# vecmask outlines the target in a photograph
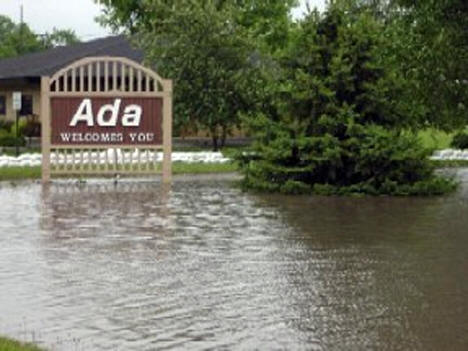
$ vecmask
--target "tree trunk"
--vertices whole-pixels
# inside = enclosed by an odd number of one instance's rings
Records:
[[[219,151],[218,141],[218,137],[215,132],[213,135],[212,133],[212,141],[213,151],[217,152],[218,151]]]
[[[221,144],[221,148],[224,148],[226,144],[227,134],[227,129],[224,125],[222,128]]]

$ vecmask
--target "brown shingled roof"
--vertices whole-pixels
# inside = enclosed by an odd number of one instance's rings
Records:
[[[17,57],[0,60],[0,79],[25,78],[39,78],[37,77],[52,75],[60,69],[75,61],[84,57],[95,56],[112,56],[125,57],[140,63],[143,61],[143,52],[132,47],[127,39],[123,36],[112,36],[91,41],[62,47],[55,48],[40,52]]]

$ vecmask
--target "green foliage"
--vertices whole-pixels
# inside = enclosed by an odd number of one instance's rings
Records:
[[[15,136],[16,136],[16,130],[18,124],[18,126],[18,136],[22,136],[24,135],[24,131],[28,123],[28,122],[26,119],[22,118],[18,120],[18,123],[15,120],[11,126],[10,131],[10,135]]]
[[[266,62],[273,63],[269,55],[280,50],[287,45],[291,23],[289,11],[296,1],[290,0],[247,1],[243,0],[233,1],[214,0],[210,1],[179,0],[170,2],[158,0],[152,1],[133,1],[104,0],[105,11],[101,21],[115,29],[123,27],[136,38],[135,43],[145,49],[147,62],[156,66],[159,73],[174,80],[174,99],[175,127],[177,132],[204,130],[209,132],[213,140],[214,149],[223,144],[226,137],[234,127],[240,127],[240,115],[251,115],[258,107],[265,87],[262,69]]]
[[[353,194],[393,194],[398,195],[437,194],[454,189],[454,182],[433,176],[433,164],[426,159],[433,147],[415,135],[415,131],[434,126],[449,130],[466,123],[466,64],[466,19],[464,2],[460,0],[435,1],[377,0],[331,0],[325,13],[312,12],[300,23],[293,23],[288,12],[296,1],[286,1],[162,0],[102,0],[105,9],[102,21],[117,30],[123,27],[147,53],[147,63],[155,66],[162,76],[175,79],[174,93],[176,129],[210,130],[215,145],[228,134],[230,129],[244,122],[257,138],[252,153],[239,153],[238,160],[245,176],[244,185],[249,188],[288,193]]]
[[[0,15],[0,58],[12,57],[38,51],[42,49],[41,43],[39,41],[36,36],[26,24],[16,24],[7,17]]]
[[[12,147],[13,146],[25,146],[26,142],[24,137],[40,136],[40,122],[34,122],[29,120],[23,119],[18,120],[18,138],[16,138],[16,122],[8,121],[2,121],[0,124],[0,146]]]
[[[23,135],[23,132],[27,122],[26,120],[20,120],[18,124],[18,132],[19,138],[16,137],[16,122],[5,121],[0,124],[0,147],[8,147],[21,146],[25,146],[26,142]]]
[[[425,149],[432,151],[449,148],[453,137],[453,133],[449,133],[439,130],[431,128],[420,130],[416,133],[422,145]]]
[[[40,137],[41,135],[41,123],[37,121],[28,120],[24,127],[23,126],[22,135],[26,137]]]
[[[414,100],[418,101],[420,112],[426,124],[447,130],[454,130],[467,125],[468,109],[468,92],[467,85],[468,67],[466,63],[468,56],[468,2],[464,0],[366,0],[367,4],[372,1],[379,10],[380,17],[385,26],[385,35],[392,39],[386,54],[388,64],[398,68],[408,82]]]
[[[414,127],[418,116],[407,100],[395,98],[406,93],[405,81],[394,68],[385,65],[382,53],[387,44],[383,36],[382,25],[368,12],[350,13],[343,2],[334,2],[323,16],[313,12],[302,22],[296,40],[283,60],[283,77],[276,96],[277,113],[272,116],[260,115],[249,123],[258,138],[253,153],[238,158],[245,177],[243,185],[248,188],[289,193],[310,193],[331,194],[358,193],[403,195],[426,194],[437,194],[455,188],[452,181],[434,177],[432,164],[427,160],[428,152],[421,147],[416,136],[407,132],[407,128]]]
[[[193,163],[177,162],[173,162],[173,174],[200,174],[223,173],[229,173],[234,172],[238,169],[235,164],[230,162],[228,163]]]
[[[465,130],[456,134],[453,138],[451,145],[453,148],[462,149],[468,149],[468,132]]]
[[[26,141],[25,141],[24,137],[21,136],[17,138],[15,136],[9,135],[3,135],[5,136],[0,136],[0,146],[3,147],[7,147],[24,146],[26,145]]]
[[[390,130],[374,125],[361,127],[359,132],[349,130],[347,137],[340,142],[331,135],[302,137],[292,141],[286,137],[277,139],[273,134],[271,143],[256,145],[257,153],[249,156],[238,157],[244,176],[243,187],[264,191],[277,191],[287,193],[313,193],[325,195],[335,194],[339,195],[352,194],[426,195],[443,193],[455,189],[453,181],[432,176],[434,165],[427,160],[428,153],[420,147],[415,136]]]
[[[69,29],[60,29],[54,28],[51,33],[47,33],[43,36],[42,41],[42,45],[44,49],[53,48],[59,46],[65,46],[75,44],[80,42],[74,31]]]
[[[244,0],[236,0],[232,1],[220,0],[205,1],[201,0],[195,1],[179,1],[171,1],[168,5],[173,5],[175,9],[189,9],[193,6],[212,6],[218,11],[224,11],[229,8],[230,12],[234,11],[232,19],[239,25],[249,30],[250,35],[255,37],[259,47],[265,47],[273,51],[283,48],[288,41],[291,22],[290,10],[299,4],[297,0],[264,0],[260,1]],[[136,33],[142,30],[152,30],[155,23],[164,19],[171,11],[168,6],[162,12],[154,12],[148,11],[156,6],[161,10],[162,1],[120,0],[94,0],[104,7],[103,14],[99,19],[100,23],[111,27],[115,32],[124,28],[129,34]]]
[[[4,130],[9,131],[14,123],[15,122],[4,120],[0,120],[0,130]]]
[[[290,40],[292,23],[290,12],[292,8],[298,5],[299,1],[295,0],[264,0],[260,1],[244,0],[236,0],[234,5],[237,10],[236,21],[242,26],[248,30],[251,37],[255,38],[257,48],[265,53],[275,53],[284,49]],[[224,0],[223,3],[229,3],[229,1]]]
[[[152,30],[143,30],[137,35],[145,47],[148,61],[157,63],[159,73],[164,76],[173,78],[175,86],[174,93],[175,121],[177,129],[188,128],[194,130],[202,129],[210,132],[215,150],[221,145],[232,128],[240,125],[239,115],[251,112],[256,102],[256,88],[260,82],[257,75],[255,51],[244,29],[233,21],[234,13],[230,7],[219,9],[210,2],[203,4],[181,1],[184,6],[168,5],[158,2],[153,2],[152,13],[164,13],[165,19],[156,19]]]
[[[18,123],[18,135],[28,137],[39,137],[41,130],[41,122],[22,118]],[[16,136],[16,122],[10,121],[0,121],[0,136]]]
[[[46,33],[42,39],[30,29],[27,24],[16,24],[8,17],[0,15],[0,58],[7,58],[40,51],[46,49],[60,45],[66,45],[75,43],[79,41],[74,32],[70,30],[62,30],[54,29],[52,33]]]
[[[33,345],[23,343],[9,339],[4,338],[0,336],[0,350],[3,351],[40,351],[42,350]]]
[[[462,167],[464,168],[468,167],[468,160],[432,160],[431,162],[435,167],[440,168],[458,168]]]

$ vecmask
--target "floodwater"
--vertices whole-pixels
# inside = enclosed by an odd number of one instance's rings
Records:
[[[91,183],[82,185],[60,183],[44,189],[38,184],[14,186],[0,183],[0,334],[35,342],[52,350],[153,350],[176,349],[203,350],[235,349],[242,350],[464,350],[468,350],[468,169],[457,170],[462,186],[456,194],[437,198],[388,198],[292,197],[276,195],[255,195],[242,193],[228,181],[208,179],[176,181],[171,190],[163,189],[156,183]]]

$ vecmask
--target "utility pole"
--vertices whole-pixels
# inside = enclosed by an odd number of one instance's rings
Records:
[[[24,24],[24,13],[23,4],[21,4],[20,7],[20,14],[19,33],[18,54],[20,55],[24,54],[23,52],[24,28],[23,30]]]
[[[24,19],[24,11],[23,4],[21,4],[20,7],[20,38],[22,41],[23,37],[23,33]]]

